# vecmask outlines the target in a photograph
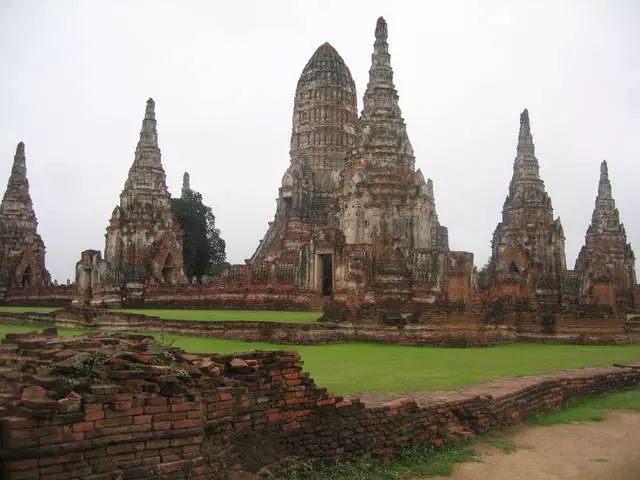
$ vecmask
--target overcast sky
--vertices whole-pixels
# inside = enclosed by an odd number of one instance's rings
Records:
[[[449,227],[450,248],[474,252],[476,265],[484,264],[490,254],[490,239],[498,221],[512,172],[521,110],[529,108],[540,172],[566,234],[567,267],[572,268],[589,223],[596,196],[600,162],[607,158],[615,198],[631,244],[640,258],[640,2],[636,0],[460,1],[184,1],[46,1],[0,0],[0,186],[6,186],[17,142],[25,141],[31,194],[47,252],[46,264],[54,279],[72,279],[82,249],[104,249],[104,232],[132,161],[147,98],[154,97],[162,158],[170,191],[179,196],[183,171],[191,172],[191,185],[213,209],[231,262],[239,263],[250,257],[274,216],[277,191],[287,166],[294,93],[300,72],[317,47],[327,40],[338,50],[353,73],[360,105],[367,81],[377,16],[383,15],[388,23],[390,51],[401,107],[416,156],[416,166],[433,179],[440,222]]]

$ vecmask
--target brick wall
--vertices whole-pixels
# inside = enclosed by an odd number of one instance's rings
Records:
[[[400,446],[418,443],[441,445],[457,437],[467,437],[517,422],[528,415],[561,407],[568,399],[631,387],[640,383],[640,370],[632,368],[598,367],[496,381],[454,391],[416,393],[413,399],[382,395],[342,398],[316,386],[295,351],[252,352],[239,355],[188,354],[180,350],[160,347],[148,337],[122,334],[111,336],[99,333],[78,337],[57,337],[51,331],[46,335],[10,334],[0,347],[0,418],[3,479],[65,480],[79,477],[90,480],[142,478],[167,478],[222,479],[230,471],[258,472],[266,467],[276,470],[281,463],[295,459],[324,461],[363,454],[390,455]]]

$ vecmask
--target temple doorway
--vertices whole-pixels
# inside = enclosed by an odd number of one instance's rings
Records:
[[[26,287],[30,287],[32,283],[32,270],[30,265],[28,265],[25,269],[22,276],[21,281],[21,287],[25,288]]]
[[[174,282],[174,270],[175,272],[174,264],[174,260],[173,256],[170,252],[166,258],[162,271],[162,278],[164,283],[173,284]]]
[[[333,254],[318,254],[319,259],[320,273],[320,287],[322,295],[325,296],[331,295],[333,287],[332,255]]]

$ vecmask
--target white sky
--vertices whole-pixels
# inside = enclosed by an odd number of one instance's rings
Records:
[[[640,258],[640,166],[640,3],[636,0],[438,1],[182,1],[49,1],[1,0],[0,9],[0,189],[6,186],[17,142],[25,141],[31,194],[47,252],[47,266],[55,280],[73,279],[76,261],[84,248],[104,249],[105,228],[122,188],[134,154],[147,97],[155,98],[160,143],[170,191],[179,195],[183,171],[191,173],[191,185],[212,207],[233,264],[250,257],[273,217],[280,180],[288,164],[293,99],[298,76],[318,45],[328,40],[341,54],[355,78],[360,104],[367,83],[376,19],[382,14],[388,22],[390,50],[401,107],[416,155],[416,166],[433,179],[440,222],[449,227],[450,248],[474,252],[477,265],[485,264],[511,176],[521,109],[529,108],[541,175],[566,232],[567,267],[573,267],[593,210],[601,159],[607,159],[615,198],[630,241]]]

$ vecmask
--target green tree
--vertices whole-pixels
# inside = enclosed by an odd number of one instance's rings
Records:
[[[488,262],[477,271],[477,275],[478,285],[481,290],[487,289],[489,286],[489,262]]]
[[[201,194],[190,189],[183,189],[182,196],[171,200],[172,211],[183,228],[183,249],[185,272],[189,278],[196,277],[199,282],[202,276],[209,273],[218,266],[225,263],[226,257],[226,244],[219,231],[215,226],[215,217],[211,208],[203,204]]]

